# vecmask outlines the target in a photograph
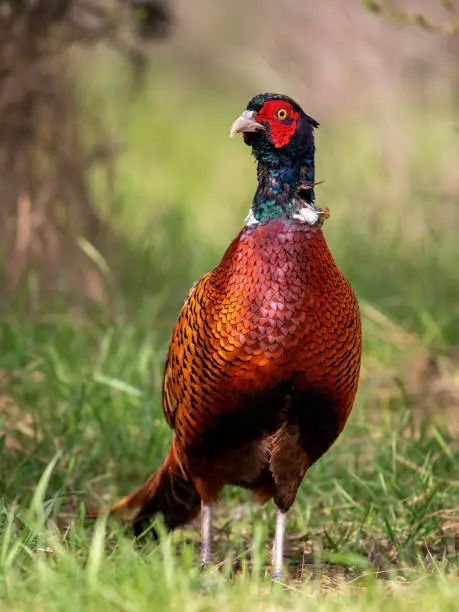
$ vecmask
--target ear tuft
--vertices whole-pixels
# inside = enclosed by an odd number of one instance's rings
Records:
[[[305,116],[308,121],[313,128],[318,128],[320,125],[320,123],[309,115],[305,114]]]

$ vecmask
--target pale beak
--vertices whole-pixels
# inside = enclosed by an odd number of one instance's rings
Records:
[[[256,121],[255,118],[256,113],[253,111],[246,110],[235,120],[230,129],[230,137],[233,137],[236,133],[253,132],[258,132],[265,131],[265,127],[261,124]]]

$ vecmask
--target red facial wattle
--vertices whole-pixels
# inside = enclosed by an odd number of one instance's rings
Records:
[[[269,125],[270,134],[273,145],[277,148],[281,148],[287,145],[295,132],[300,114],[294,110],[291,104],[282,100],[270,100],[265,102],[256,117],[257,122]],[[281,119],[276,115],[285,108],[286,114],[285,119]]]

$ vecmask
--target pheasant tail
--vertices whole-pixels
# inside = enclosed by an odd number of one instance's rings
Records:
[[[136,535],[140,535],[149,524],[152,517],[158,513],[162,515],[165,525],[169,530],[188,523],[196,517],[200,510],[201,500],[192,481],[177,461],[174,449],[171,445],[168,455],[160,467],[148,479],[140,488],[113,504],[110,508],[110,513],[126,521],[133,521]],[[103,508],[96,513],[102,515],[108,508]]]

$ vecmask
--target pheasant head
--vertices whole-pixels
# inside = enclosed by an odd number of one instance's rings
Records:
[[[314,158],[315,150],[313,130],[320,124],[304,112],[294,100],[282,94],[263,93],[257,95],[250,100],[245,111],[236,119],[231,127],[230,134],[242,133],[245,143],[252,147],[252,152],[258,163],[258,187],[249,216],[253,224],[269,220],[281,216],[287,219],[298,218],[301,210],[311,210],[310,218],[315,224],[319,217],[319,211],[314,206],[314,181],[315,173]]]

